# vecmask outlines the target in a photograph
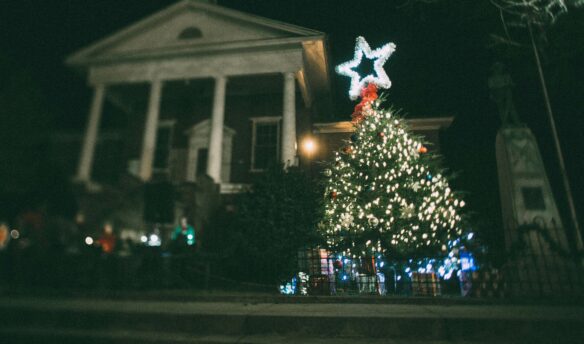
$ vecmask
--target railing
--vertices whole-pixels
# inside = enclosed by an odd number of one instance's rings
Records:
[[[520,257],[511,257],[505,265],[499,269],[476,266],[472,264],[462,264],[448,272],[434,268],[411,270],[406,262],[391,261],[385,260],[381,257],[359,258],[350,258],[332,255],[323,249],[311,249],[299,253],[298,273],[279,287],[282,294],[309,295],[368,295],[389,296],[394,295],[435,297],[440,296],[495,297],[564,297],[584,295],[584,269],[572,261],[557,254],[534,254],[522,253]]]
[[[280,290],[284,294],[311,295],[377,295],[381,296],[392,295],[426,296],[461,295],[461,288],[456,275],[452,276],[448,279],[441,278],[437,273],[405,270],[403,268],[404,264],[387,262],[380,257],[358,258],[350,258],[332,255],[323,249],[313,249],[299,253],[298,267],[300,271],[290,280],[280,286]]]
[[[112,254],[104,254],[92,247],[87,247],[75,254],[59,253],[30,248],[21,251],[16,246],[0,252],[0,285],[52,287],[71,289],[145,289],[188,288],[221,289],[276,292],[295,295],[374,296],[380,297],[389,296],[440,297],[462,296],[483,298],[522,297],[567,297],[584,295],[584,269],[574,261],[557,254],[536,254],[520,251],[498,270],[481,266],[464,270],[456,269],[448,273],[431,269],[412,271],[407,268],[407,262],[399,262],[381,258],[350,258],[333,255],[322,249],[301,250],[295,263],[298,272],[280,281],[270,282],[255,280],[252,272],[266,265],[248,266],[247,279],[241,278],[245,272],[235,275],[225,268],[228,263],[233,261],[234,257],[213,257],[196,251],[180,254],[173,254],[158,247],[136,246],[129,252],[119,252]],[[525,233],[534,233],[527,229]]]

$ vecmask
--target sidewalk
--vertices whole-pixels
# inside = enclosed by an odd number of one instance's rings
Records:
[[[120,300],[71,299],[23,298],[0,298],[0,309],[27,309],[41,311],[107,312],[117,312],[143,314],[151,313],[158,314],[173,314],[184,315],[189,314],[212,315],[241,315],[256,316],[335,317],[419,318],[438,319],[444,318],[479,319],[499,319],[584,321],[584,307],[551,306],[497,305],[434,305],[410,304],[312,303],[293,304],[287,303],[196,302],[150,301]]]
[[[468,305],[321,303],[302,303],[189,302],[81,299],[50,299],[46,298],[2,297],[0,301],[0,313],[3,319],[0,323],[0,334],[8,338],[61,338],[86,342],[89,337],[96,342],[132,342],[132,338],[137,342],[214,342],[285,343],[294,338],[302,338],[302,342],[325,342],[329,340],[355,342],[391,342],[398,343],[433,342],[456,343],[460,342],[559,343],[581,343],[584,336],[584,307],[573,306]],[[145,336],[150,340],[137,340]]]
[[[36,288],[13,288],[4,290],[0,289],[0,298],[49,298],[103,300],[159,301],[182,302],[227,302],[260,303],[309,304],[315,303],[356,304],[395,304],[418,305],[522,305],[579,306],[584,307],[584,294],[579,298],[570,297],[540,298],[474,298],[455,296],[424,297],[420,296],[390,295],[384,296],[359,294],[353,295],[319,296],[315,295],[305,296],[293,295],[283,295],[273,292],[221,290],[179,289],[145,290],[129,290],[95,289],[91,290]]]

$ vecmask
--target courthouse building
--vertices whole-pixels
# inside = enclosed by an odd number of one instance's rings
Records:
[[[280,163],[289,166],[307,166],[313,161],[329,157],[351,133],[352,127],[349,122],[322,123],[322,118],[332,118],[331,76],[334,68],[330,62],[326,37],[324,33],[228,9],[204,0],[183,0],[75,52],[66,59],[67,65],[79,71],[93,90],[85,134],[55,136],[54,145],[62,157],[80,157],[66,161],[78,185],[78,201],[88,223],[99,223],[106,220],[114,221],[121,228],[145,231],[155,222],[171,225],[186,215],[198,230],[202,229],[214,203],[219,204],[242,190],[271,164]],[[438,147],[440,130],[448,127],[453,118],[410,119],[411,128],[423,134]],[[316,141],[317,151],[304,153],[301,144],[306,138]],[[110,125],[103,129],[104,117]]]

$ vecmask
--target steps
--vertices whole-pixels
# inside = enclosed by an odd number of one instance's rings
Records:
[[[0,300],[0,336],[2,343],[248,343],[325,343],[329,342],[412,343],[580,343],[584,335],[584,307],[472,305],[349,304],[297,304],[210,302],[114,301],[110,300],[5,298]]]

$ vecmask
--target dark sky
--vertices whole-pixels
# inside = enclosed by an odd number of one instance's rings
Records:
[[[345,0],[301,0],[287,1],[265,0],[219,0],[220,5],[325,32],[328,37],[332,66],[352,57],[355,36],[363,35],[373,48],[392,40],[397,46],[397,50],[385,66],[393,85],[389,92],[389,101],[412,117],[455,116],[455,123],[444,135],[443,150],[447,166],[461,174],[455,185],[469,192],[469,202],[489,230],[499,226],[499,208],[494,144],[498,120],[496,109],[489,100],[486,80],[492,63],[498,59],[508,65],[516,85],[515,100],[521,117],[531,128],[538,139],[561,209],[565,210],[556,160],[532,53],[529,47],[514,49],[500,47],[488,48],[491,33],[501,34],[502,28],[499,13],[485,0],[447,0],[440,4],[420,4],[401,6],[406,1],[376,0],[351,1]],[[71,53],[175,2],[170,0],[103,0],[95,1],[73,0],[22,0],[0,3],[0,56],[3,62],[2,73],[22,73],[30,78],[29,86],[34,89],[51,124],[46,128],[81,128],[86,120],[90,94],[84,79],[63,66],[64,58]],[[548,33],[544,61],[559,132],[579,211],[584,214],[584,182],[580,177],[584,164],[584,157],[581,147],[584,142],[584,75],[583,10],[566,16]],[[353,106],[347,99],[348,78],[333,75],[337,119],[348,119]],[[526,31],[514,30],[513,36],[519,43],[527,43]]]

